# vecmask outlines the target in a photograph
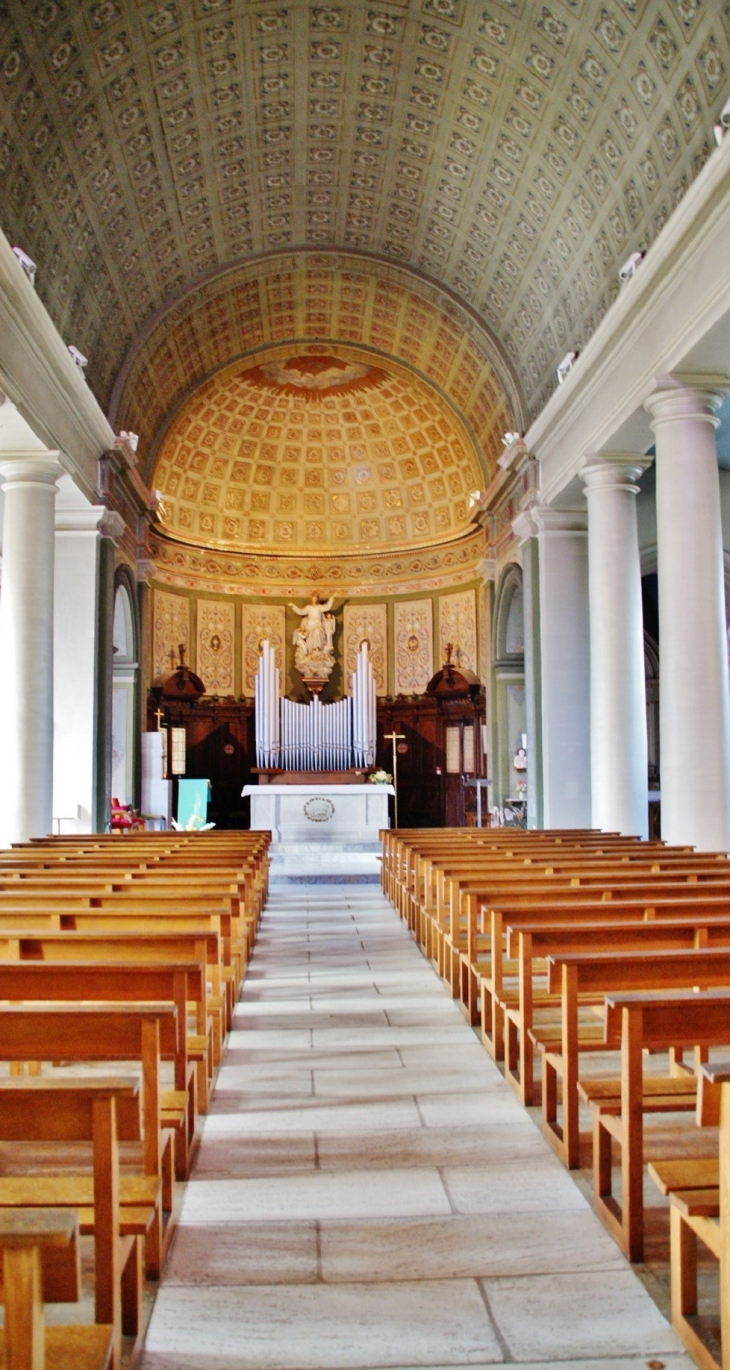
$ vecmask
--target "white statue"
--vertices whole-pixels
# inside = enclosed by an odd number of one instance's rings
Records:
[[[334,600],[332,596],[325,602],[321,602],[317,592],[313,592],[309,604],[300,609],[294,602],[289,605],[302,620],[301,626],[295,629],[291,639],[295,650],[295,665],[303,677],[328,678],[334,665],[333,641],[336,624],[334,616],[330,613]]]

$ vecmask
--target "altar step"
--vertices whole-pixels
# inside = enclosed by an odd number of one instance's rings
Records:
[[[269,849],[270,862],[270,882],[275,885],[284,885],[315,881],[325,883],[379,883],[381,846],[379,842],[365,841],[310,841],[273,841]]]

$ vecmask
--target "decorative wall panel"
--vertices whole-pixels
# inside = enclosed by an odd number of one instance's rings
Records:
[[[281,605],[257,605],[243,604],[243,626],[242,645],[243,659],[242,690],[245,695],[253,697],[255,693],[255,677],[258,666],[261,642],[266,638],[274,649],[276,664],[281,673],[283,691],[285,687],[285,662],[286,658],[285,607]]]
[[[387,606],[383,604],[370,604],[362,606],[345,605],[344,610],[344,631],[343,635],[344,675],[347,693],[350,694],[350,678],[355,669],[357,654],[364,638],[368,641],[370,659],[372,663],[377,694],[382,697],[388,693],[387,678]]]
[[[153,604],[153,645],[154,677],[167,678],[173,671],[178,663],[178,653],[179,643],[185,647],[189,664],[190,630],[190,602],[187,597],[155,589]]]
[[[443,663],[446,646],[451,642],[453,650],[452,660],[457,665],[462,665],[478,675],[478,663],[475,589],[469,589],[456,594],[442,596],[439,601],[439,666]]]
[[[232,603],[199,599],[197,605],[197,672],[205,684],[207,695],[232,696],[235,692],[234,669],[234,652],[235,608]]]
[[[397,694],[423,694],[433,673],[433,618],[432,601],[430,598],[407,602],[395,602],[394,609],[395,666],[395,690]]]

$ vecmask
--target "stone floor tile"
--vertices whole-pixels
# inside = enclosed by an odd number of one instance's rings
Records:
[[[433,1095],[424,1094],[418,1097],[419,1110],[426,1126],[444,1127],[457,1121],[466,1125],[493,1125],[498,1123],[518,1129],[522,1127],[535,1126],[529,1116],[519,1103],[510,1086],[503,1082],[487,1091]]]
[[[655,1357],[678,1350],[678,1343],[674,1333],[632,1270],[626,1266],[620,1271],[543,1275],[517,1279],[491,1278],[484,1285],[490,1309],[501,1334],[514,1359],[519,1362],[570,1360],[578,1357],[631,1356]]]
[[[183,1219],[177,1225],[166,1261],[164,1275],[165,1285],[195,1285],[234,1286],[268,1284],[284,1285],[316,1282],[319,1274],[317,1226],[315,1222],[253,1222],[220,1224],[211,1212],[210,1224],[189,1225]]]
[[[364,1370],[401,1365],[428,1367],[443,1364],[486,1365],[502,1361],[502,1352],[476,1283],[470,1281],[424,1282],[383,1285],[292,1286],[283,1301],[281,1288],[257,1287],[242,1289],[163,1287],[158,1295],[147,1337],[141,1370],[229,1370]]]
[[[553,1155],[543,1153],[542,1158],[515,1162],[496,1162],[480,1166],[462,1167],[444,1167],[442,1175],[456,1211],[464,1213],[529,1212],[539,1213],[548,1210],[579,1211],[588,1209],[588,1203],[568,1173]]]
[[[417,1131],[383,1132],[348,1136],[334,1134],[317,1136],[318,1163],[322,1168],[399,1166],[405,1168],[413,1166],[483,1166],[489,1162],[515,1162],[520,1159],[530,1163],[545,1156],[545,1143],[534,1126],[515,1131],[501,1127],[478,1128],[464,1127],[424,1129]]]
[[[360,1096],[423,1095],[433,1093],[441,1096],[453,1093],[464,1094],[470,1091],[498,1091],[506,1089],[501,1077],[485,1077],[484,1071],[463,1069],[449,1072],[435,1068],[430,1072],[425,1064],[421,1069],[402,1067],[397,1071],[393,1069],[368,1070],[314,1071],[314,1091],[317,1096]]]
[[[240,1096],[242,1103],[238,1112],[231,1096],[224,1112],[215,1098],[203,1126],[203,1138],[242,1135],[260,1132],[277,1133],[294,1131],[315,1132],[354,1132],[358,1134],[386,1129],[406,1129],[420,1126],[420,1121],[415,1102],[408,1100],[401,1100],[372,1104],[331,1105],[323,1101],[314,1107],[303,1101],[288,1108],[258,1110],[253,1106],[249,1108],[250,1096]]]
[[[451,1206],[438,1172],[424,1168],[406,1172],[402,1170],[315,1172],[266,1178],[188,1181],[181,1213],[181,1223],[194,1224],[261,1222],[303,1221],[311,1219],[364,1219],[388,1216],[445,1215],[451,1213]]]
[[[317,1162],[317,1144],[313,1134],[291,1133],[286,1135],[262,1133],[258,1135],[248,1135],[242,1139],[208,1136],[197,1152],[194,1165],[194,1174],[197,1179],[231,1176],[235,1178],[313,1170]]]
[[[622,1254],[592,1212],[549,1212],[452,1215],[446,1218],[388,1219],[365,1223],[324,1222],[320,1233],[322,1277],[327,1282],[457,1278],[525,1275],[590,1270],[625,1270],[626,1264]]]

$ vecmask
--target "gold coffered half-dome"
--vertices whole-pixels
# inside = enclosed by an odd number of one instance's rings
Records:
[[[402,366],[361,349],[308,344],[292,349],[270,350],[226,368],[195,390],[179,410],[160,446],[152,482],[162,496],[161,521],[167,535],[184,543],[230,551],[302,555],[412,551],[461,539],[470,529],[469,493],[484,482],[476,447],[460,417],[436,388]]]

